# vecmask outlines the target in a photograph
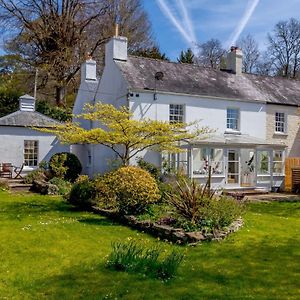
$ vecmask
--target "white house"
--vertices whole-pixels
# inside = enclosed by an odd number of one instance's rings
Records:
[[[31,129],[31,127],[50,127],[59,123],[59,122],[35,111],[35,98],[24,94],[19,101],[20,105],[19,110],[4,117],[0,118],[0,164],[5,163],[9,163],[16,167],[20,167],[24,164],[23,172],[26,173],[36,169],[41,161],[48,161],[54,153],[69,151],[69,146],[60,144],[55,136],[50,134],[44,133]]]
[[[201,119],[201,125],[214,129],[215,133],[211,134],[205,138],[182,146],[186,151],[179,155],[169,154],[167,158],[174,167],[181,168],[192,178],[205,183],[210,165],[212,170],[212,181],[215,187],[230,188],[262,187],[270,189],[274,187],[279,187],[284,179],[284,164],[286,144],[282,140],[270,139],[267,133],[269,106],[274,105],[299,105],[295,101],[296,95],[300,96],[300,84],[295,82],[268,77],[263,77],[242,73],[242,52],[233,46],[228,55],[228,70],[221,71],[188,64],[181,64],[147,58],[130,56],[127,52],[127,38],[118,36],[111,39],[106,46],[105,61],[105,67],[99,84],[95,76],[90,74],[96,74],[96,64],[92,61],[88,61],[83,66],[83,76],[74,109],[74,113],[80,113],[84,102],[93,103],[99,101],[117,106],[126,105],[132,110],[135,119],[146,118],[168,121],[189,122]],[[87,172],[91,177],[96,173],[108,171],[110,163],[117,157],[109,150],[101,146],[86,146],[79,147],[76,153],[88,167]],[[163,158],[161,154],[147,150],[143,155],[144,159],[157,165],[161,165]],[[85,128],[97,127],[98,124],[84,123]],[[94,85],[86,87],[92,81]],[[296,151],[300,150],[298,145]]]

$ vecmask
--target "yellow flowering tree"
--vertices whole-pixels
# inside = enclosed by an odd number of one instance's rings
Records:
[[[96,122],[97,127],[88,130],[83,128],[77,122],[71,122],[59,125],[49,128],[34,128],[37,130],[54,134],[57,136],[62,143],[75,144],[100,144],[109,148],[114,151],[124,166],[128,165],[130,160],[143,150],[150,149],[160,151],[166,151],[174,153],[181,151],[179,147],[179,142],[184,140],[188,141],[201,136],[208,132],[208,128],[200,128],[196,122],[188,124],[184,123],[171,123],[163,121],[144,119],[137,120],[132,118],[132,112],[126,107],[121,107],[118,109],[112,105],[99,103],[93,106],[89,105],[85,107],[84,113],[75,116],[76,119],[81,119]]]

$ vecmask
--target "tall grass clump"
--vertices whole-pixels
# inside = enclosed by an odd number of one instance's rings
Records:
[[[132,241],[120,242],[116,242],[112,243],[112,251],[108,258],[106,265],[109,268],[118,271],[125,271],[131,273],[137,273],[165,280],[173,278],[184,257],[183,253],[179,252],[178,250],[174,250],[169,254],[167,256],[161,257],[162,249],[159,247],[148,247],[140,243],[130,240]]]

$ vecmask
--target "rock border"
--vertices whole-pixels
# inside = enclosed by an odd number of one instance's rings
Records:
[[[168,225],[160,225],[154,222],[149,221],[151,220],[140,221],[133,215],[126,216],[120,215],[115,211],[107,210],[103,209],[93,206],[92,211],[93,213],[102,215],[110,218],[120,222],[133,228],[150,234],[163,240],[165,240],[179,244],[184,244],[195,245],[204,241],[212,241],[216,240],[219,241],[223,239],[228,236],[228,235],[237,231],[243,226],[243,219],[241,218],[237,219],[230,225],[222,230],[216,230],[212,233],[206,233],[201,231],[195,232],[187,232],[180,228],[175,228]]]

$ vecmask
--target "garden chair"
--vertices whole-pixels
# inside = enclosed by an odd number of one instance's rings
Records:
[[[0,177],[12,178],[12,164],[10,163],[2,163],[2,166],[0,172]]]
[[[15,179],[19,179],[17,178],[23,179],[22,175],[21,174],[25,165],[24,163],[20,166],[22,167],[16,167],[15,165],[14,169],[14,173],[16,174],[14,178]]]

